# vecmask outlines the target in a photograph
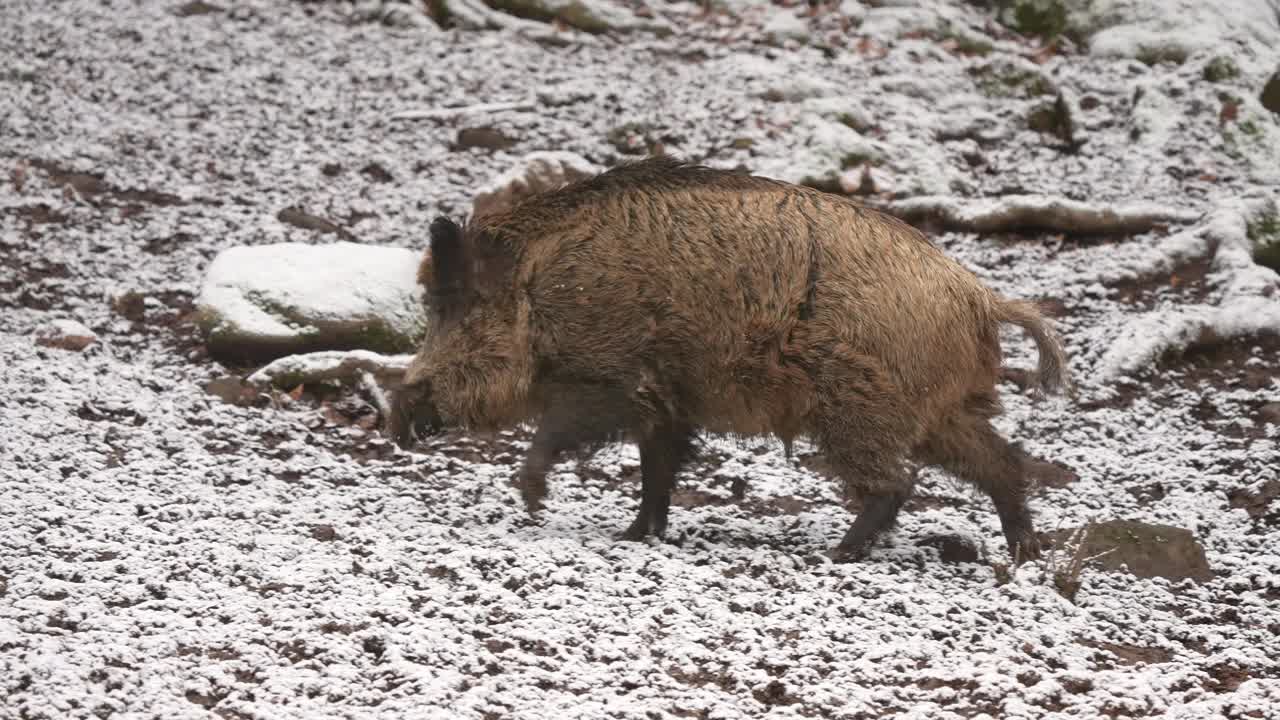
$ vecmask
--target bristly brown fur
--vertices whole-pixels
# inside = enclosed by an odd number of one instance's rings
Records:
[[[407,407],[427,403],[448,422],[476,429],[495,429],[534,419],[540,426],[521,478],[529,509],[541,506],[547,468],[559,454],[622,431],[640,443],[643,484],[640,514],[626,535],[662,534],[675,473],[688,455],[695,430],[742,435],[775,434],[786,442],[803,433],[815,437],[852,494],[864,496],[864,507],[836,553],[856,558],[894,519],[913,487],[901,460],[923,457],[982,488],[995,500],[1010,547],[1025,557],[1036,550],[1019,454],[994,432],[988,420],[999,412],[1000,323],[1019,324],[1034,338],[1041,354],[1040,387],[1053,391],[1065,385],[1065,360],[1057,337],[1030,303],[1002,299],[907,224],[843,198],[765,178],[658,157],[624,165],[458,227],[442,220],[433,225],[433,247],[441,237],[441,254],[424,260],[418,277],[436,296],[432,326],[406,378]],[[463,252],[448,251],[456,228]],[[465,289],[440,296],[441,284]]]

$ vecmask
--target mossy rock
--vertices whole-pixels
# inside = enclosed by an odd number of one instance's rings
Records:
[[[1239,69],[1235,62],[1229,57],[1223,56],[1219,56],[1210,60],[1203,68],[1202,75],[1205,80],[1209,82],[1216,83],[1233,79],[1239,76]]]
[[[1153,44],[1144,44],[1140,46],[1135,56],[1137,60],[1148,66],[1154,66],[1163,62],[1168,62],[1179,66],[1186,61],[1190,53],[1189,48],[1177,43],[1155,43]]]
[[[1068,29],[1068,9],[1061,0],[1004,0],[999,3],[998,19],[1004,25],[1024,35],[1037,37],[1047,40],[1053,39]]]
[[[1056,95],[1058,90],[1050,78],[1038,69],[1006,60],[998,60],[975,67],[969,70],[981,92],[990,98],[1018,98],[1029,99],[1049,95]]]
[[[1249,221],[1247,225],[1247,233],[1253,247],[1252,255],[1255,262],[1280,273],[1280,212],[1273,203],[1268,211]]]
[[[1056,137],[1068,146],[1075,145],[1075,123],[1073,119],[1070,105],[1060,93],[1053,102],[1040,103],[1033,107],[1028,117],[1028,126],[1031,130]]]

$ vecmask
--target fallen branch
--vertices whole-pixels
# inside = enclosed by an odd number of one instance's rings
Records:
[[[1011,195],[997,198],[968,200],[942,196],[925,196],[868,205],[910,223],[926,223],[938,225],[944,230],[983,233],[1023,231],[1039,231],[1095,235],[1143,233],[1168,223],[1188,223],[1200,218],[1197,212],[1171,208],[1145,202],[1122,205],[1098,205],[1042,195]]]
[[[536,108],[536,103],[530,99],[521,101],[488,103],[465,106],[417,110],[405,110],[391,115],[391,120],[417,120],[449,118],[464,114],[510,110],[532,110]]]
[[[409,354],[387,355],[365,350],[324,351],[288,356],[274,360],[249,376],[246,382],[261,387],[271,385],[281,388],[293,388],[300,384],[316,383],[331,380],[362,380],[366,374],[385,380],[398,380],[405,372],[414,356]]]
[[[355,242],[357,238],[349,231],[337,224],[324,218],[306,212],[296,207],[288,207],[279,211],[276,216],[279,221],[301,229],[324,233],[336,234],[346,240]]]

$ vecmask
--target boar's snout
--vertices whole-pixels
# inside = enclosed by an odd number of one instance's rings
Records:
[[[437,434],[443,430],[443,423],[434,405],[429,387],[422,385],[407,385],[398,389],[393,393],[384,432],[402,449],[408,450],[418,439]]]

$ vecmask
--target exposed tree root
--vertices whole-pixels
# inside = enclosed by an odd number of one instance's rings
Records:
[[[334,380],[343,380],[368,384],[371,377],[382,381],[397,380],[402,377],[414,356],[409,354],[387,355],[365,350],[324,351],[288,356],[273,361],[249,376],[246,382],[260,387],[271,385],[281,388],[290,388],[303,384]]]
[[[1149,203],[1134,203],[1123,205],[1100,205],[1041,195],[1012,195],[996,198],[968,200],[941,196],[925,196],[868,205],[913,224],[927,224],[949,231],[985,233],[1006,232],[1053,232],[1090,235],[1135,234],[1149,231],[1161,225],[1192,222],[1201,216],[1196,212],[1165,207]]]
[[[429,119],[447,119],[471,113],[496,112],[510,110],[531,110],[536,108],[536,103],[530,99],[525,101],[501,102],[471,105],[467,106],[405,110],[395,113],[390,118],[394,120],[409,121]]]

